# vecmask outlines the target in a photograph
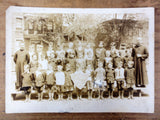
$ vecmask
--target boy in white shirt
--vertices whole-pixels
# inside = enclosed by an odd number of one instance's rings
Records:
[[[119,94],[119,98],[123,98],[123,93],[124,93],[123,89],[125,84],[125,79],[124,72],[124,68],[122,68],[122,62],[120,62],[116,65],[118,66],[115,70],[115,79],[117,82],[117,86]]]

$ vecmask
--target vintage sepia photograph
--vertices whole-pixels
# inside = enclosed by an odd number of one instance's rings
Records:
[[[99,9],[93,8],[88,9],[72,8],[49,8],[27,7],[20,7],[10,6],[6,12],[6,82],[5,86],[6,90],[5,99],[6,108],[6,113],[37,113],[58,112],[62,113],[87,112],[119,112],[142,113],[154,113],[154,8],[114,8],[110,9],[104,8]]]

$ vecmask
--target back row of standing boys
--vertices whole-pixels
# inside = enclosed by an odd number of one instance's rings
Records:
[[[47,88],[49,96],[49,100],[53,100],[55,91],[58,93],[58,99],[63,99],[63,93],[66,92],[68,96],[68,99],[72,99],[72,93],[74,89],[76,89],[77,95],[80,100],[82,95],[81,93],[83,88],[87,88],[88,92],[88,99],[92,99],[92,91],[98,91],[99,97],[97,98],[103,99],[103,91],[108,90],[110,98],[113,98],[113,92],[116,87],[120,98],[123,98],[123,92],[124,87],[127,87],[129,91],[129,98],[133,98],[133,87],[135,84],[135,74],[134,63],[132,55],[132,47],[125,50],[117,50],[115,43],[111,43],[111,50],[107,50],[104,48],[103,41],[100,41],[98,48],[94,51],[90,44],[87,44],[87,47],[84,49],[80,43],[79,47],[75,50],[71,41],[66,51],[61,47],[55,51],[53,49],[53,43],[49,44],[48,50],[46,54],[40,51],[37,53],[33,53],[35,52],[30,53],[30,63],[24,66],[24,72],[22,75],[23,80],[22,81],[22,87],[21,89],[25,91],[26,97],[26,101],[30,100],[31,88],[35,88],[38,93],[38,101],[42,100],[43,96],[43,90]],[[44,47],[42,45],[38,45],[39,49],[41,49]]]

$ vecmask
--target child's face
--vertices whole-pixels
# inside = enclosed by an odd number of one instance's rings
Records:
[[[33,60],[36,61],[37,60],[37,56],[35,55],[33,55]]]
[[[82,46],[82,44],[79,40],[78,45],[78,46]]]
[[[48,50],[53,50],[53,48],[54,47],[50,46],[49,45]]]
[[[80,53],[79,56],[79,58],[83,58],[83,53]]]
[[[119,57],[120,55],[118,49],[116,52],[116,56]]]
[[[99,46],[101,49],[103,47],[103,43],[100,43]]]
[[[106,51],[106,57],[110,57],[110,51]]]
[[[37,46],[37,50],[38,52],[42,52],[43,48],[43,46]]]
[[[90,50],[88,53],[87,51],[87,56],[88,58],[92,58],[92,52]]]
[[[76,68],[77,66],[76,70],[78,71],[82,71],[82,66],[79,64],[75,64],[77,65]]]
[[[79,66],[77,69],[77,71],[82,71],[82,68]]]
[[[62,71],[62,66],[60,65],[59,64],[58,69],[59,72]]]
[[[35,48],[32,44],[29,48],[29,49],[30,52],[34,52],[35,50]]]
[[[118,65],[118,68],[120,68],[122,67],[122,63],[118,63],[117,67]]]
[[[81,44],[78,48],[79,50],[83,49]]]
[[[38,67],[37,71],[40,71],[42,69],[42,65],[39,64]]]
[[[128,58],[129,57],[131,57],[131,52],[129,50],[127,53]]]
[[[87,68],[87,70],[92,70],[92,69],[91,65],[88,65]]]
[[[112,45],[111,48],[112,51],[115,50],[115,46]]]
[[[63,50],[63,45],[58,45],[58,49],[61,50]]]
[[[42,51],[43,49],[42,45],[39,49],[39,51]]]
[[[69,43],[69,48],[73,48],[73,43]]]
[[[113,64],[108,64],[108,68],[112,68],[113,66]]]
[[[126,52],[124,51],[119,51],[119,57],[123,57],[126,56]]]
[[[128,67],[131,68],[133,67],[133,63],[129,61],[128,63]]]
[[[67,64],[66,67],[66,71],[70,71],[70,64]]]
[[[43,55],[42,54],[41,60],[45,60],[45,56]]]
[[[91,48],[89,43],[88,45],[87,43],[87,47],[88,49]]]
[[[49,44],[49,47],[53,47],[53,43],[51,41]]]
[[[98,68],[99,66],[100,68],[103,67],[103,66],[102,62],[99,62],[98,64]]]
[[[51,53],[51,58],[54,58],[55,56],[55,54],[53,53]]]
[[[53,68],[50,64],[48,67],[49,70],[53,70]]]

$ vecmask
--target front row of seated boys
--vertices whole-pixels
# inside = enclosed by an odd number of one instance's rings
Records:
[[[30,67],[27,63],[24,67],[24,72],[22,75],[23,78],[21,91],[22,89],[25,93],[26,99],[26,101],[29,101],[31,97],[31,89],[34,89],[33,88],[37,91],[38,95],[38,101],[41,101],[43,97],[43,91],[47,89],[48,91],[49,100],[52,101],[54,97],[54,93],[58,93],[58,98],[59,100],[63,99],[63,93],[65,93],[68,95],[68,99],[71,100],[72,98],[72,93],[75,88],[76,90],[78,99],[82,99],[82,92],[83,88],[85,88],[87,88],[88,92],[88,99],[92,99],[92,95],[93,91],[97,91],[98,93],[98,97],[99,99],[103,99],[103,92],[107,90],[109,94],[109,98],[113,98],[113,92],[116,88],[117,89],[119,94],[119,98],[123,98],[124,88],[127,88],[129,92],[129,96],[128,98],[132,99],[133,97],[133,87],[135,84],[135,71],[134,66],[133,68],[134,62],[132,61],[128,61],[127,66],[129,66],[125,68],[121,67],[123,66],[122,62],[118,62],[116,68],[113,68],[113,63],[108,63],[108,66],[106,70],[104,69],[103,64],[102,62],[98,62],[98,66],[94,71],[90,65],[86,66],[86,70],[83,70],[83,67],[79,66],[79,70],[78,68],[74,74],[71,70],[70,64],[68,63],[66,64],[64,69],[61,64],[57,65],[57,70],[55,73],[53,70],[53,66],[49,65],[47,70],[42,69],[41,65],[40,64],[35,72],[30,72]],[[73,74],[74,75],[78,75],[74,78],[76,78],[84,81],[77,81],[81,83],[74,83],[72,79]],[[84,87],[82,88],[76,86],[75,84],[84,84]],[[85,76],[79,76],[83,74]],[[65,71],[62,70],[65,69]]]

